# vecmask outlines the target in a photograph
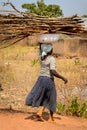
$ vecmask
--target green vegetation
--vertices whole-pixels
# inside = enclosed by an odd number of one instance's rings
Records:
[[[81,17],[86,18],[87,18],[87,14],[85,14]]]
[[[38,59],[35,59],[31,60],[31,65],[34,66],[38,63],[39,63],[39,60]]]
[[[87,118],[87,102],[80,102],[78,101],[78,97],[74,97],[71,101],[70,104],[66,105],[68,104],[64,105],[61,103],[60,102],[57,106],[57,113],[60,114],[65,113],[69,115],[81,117]]]
[[[76,65],[82,64],[81,63],[79,58],[75,58],[74,62],[75,64]]]
[[[54,17],[58,17],[63,15],[63,14],[62,10],[61,10],[59,5],[53,5],[55,4],[51,5],[53,4],[46,5],[44,1],[45,0],[38,0],[37,3],[25,4],[22,5],[22,8],[27,9],[27,12],[36,14],[42,16]]]

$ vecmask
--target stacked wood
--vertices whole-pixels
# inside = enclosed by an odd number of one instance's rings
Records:
[[[62,34],[73,35],[80,35],[86,31],[82,25],[83,24],[79,24],[84,22],[82,20],[79,16],[75,15],[74,15],[70,17],[54,18],[44,17],[33,14],[21,13],[18,17],[18,15],[11,14],[5,15],[0,14],[0,43],[7,43],[9,42],[13,44],[25,38],[26,37],[33,35],[36,35],[46,33]]]

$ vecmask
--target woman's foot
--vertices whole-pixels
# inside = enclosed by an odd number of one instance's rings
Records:
[[[48,122],[55,122],[54,118],[52,117],[51,116],[48,120]]]
[[[49,117],[48,122],[55,122],[53,115],[53,112],[51,110],[50,113]]]
[[[39,111],[37,113],[37,117],[39,121],[45,121],[42,116],[42,114],[45,108],[42,106],[40,108],[39,106]]]
[[[45,121],[42,116],[43,115],[39,115],[38,112],[36,116],[37,116],[37,120],[40,121],[44,122]]]

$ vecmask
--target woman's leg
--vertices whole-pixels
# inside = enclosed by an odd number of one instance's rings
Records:
[[[53,113],[54,114],[50,109],[50,114],[48,122],[49,121],[50,122],[54,121]]]
[[[37,115],[42,116],[42,114],[45,108],[42,106],[39,107],[39,112],[38,110]]]
[[[42,121],[45,121],[42,116],[42,114],[45,108],[42,106],[41,107],[40,105],[39,110],[37,113],[37,118]]]

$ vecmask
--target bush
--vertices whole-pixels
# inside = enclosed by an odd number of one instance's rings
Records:
[[[61,104],[63,103],[58,103],[60,104],[57,104],[57,111],[58,109],[57,113],[59,114],[62,114],[65,109],[65,105]]]
[[[57,113],[61,113],[60,114],[63,112],[64,112],[69,115],[81,117],[87,118],[87,102],[79,103],[78,101],[78,97],[75,97],[71,100],[70,105],[66,106],[65,106],[61,103],[60,102],[57,106]]]

